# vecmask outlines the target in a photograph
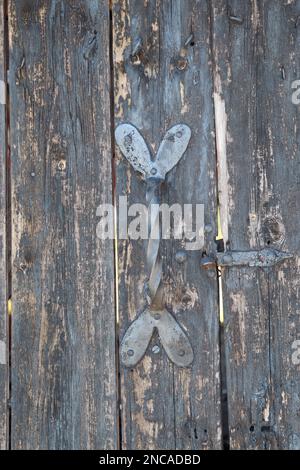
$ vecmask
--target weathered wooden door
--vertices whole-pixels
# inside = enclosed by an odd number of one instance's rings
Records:
[[[300,387],[297,342],[300,333],[299,276],[299,130],[299,106],[292,101],[294,83],[300,76],[298,51],[300,7],[298,0],[169,0],[77,0],[0,0],[0,308],[0,448],[27,449],[182,449],[300,448]],[[102,240],[97,236],[98,205],[113,203],[118,210],[119,196],[127,196],[128,205],[145,202],[145,185],[121,154],[113,136],[116,126],[127,121],[140,130],[154,156],[167,129],[180,122],[191,128],[191,140],[176,169],[170,171],[162,188],[163,203],[204,204],[204,245],[201,250],[185,251],[181,240],[161,240],[166,306],[183,328],[193,347],[194,359],[190,367],[177,367],[168,358],[156,332],[142,360],[133,368],[125,368],[120,358],[120,343],[129,325],[145,307],[145,285],[147,277],[145,240],[122,239]],[[116,209],[114,234],[118,234],[118,213]]]

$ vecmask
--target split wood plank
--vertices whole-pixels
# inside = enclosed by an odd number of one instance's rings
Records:
[[[6,229],[6,158],[7,140],[6,117],[6,69],[5,48],[6,44],[5,37],[5,20],[4,1],[2,0],[0,2],[0,449],[6,449],[8,445],[8,408],[9,388],[8,361],[9,363],[8,348],[8,319],[7,315],[8,289],[7,262]]]
[[[114,97],[115,123],[129,122],[138,127],[154,155],[166,131],[174,124],[182,122],[191,126],[192,138],[185,155],[168,177],[162,192],[162,202],[205,204],[205,222],[211,229],[207,235],[204,249],[208,252],[215,251],[216,217],[216,172],[212,91],[212,61],[210,45],[210,19],[209,2],[205,1],[115,0],[113,4],[113,40],[115,91]],[[201,449],[221,447],[218,301],[216,276],[213,271],[211,279],[200,267],[201,251],[186,251],[187,261],[182,265],[176,262],[175,254],[183,245],[177,240],[162,240],[162,249],[165,292],[169,309],[186,331],[194,349],[194,361],[191,368],[179,368],[170,363],[158,339],[154,336],[142,361],[134,369],[125,369],[121,363],[122,444],[125,449]],[[147,278],[145,263],[147,241],[118,240],[119,268],[119,296],[120,340],[129,325],[145,307],[144,285]],[[145,185],[116,148],[116,172],[117,196],[128,196],[128,206],[133,203],[145,203]]]
[[[99,203],[110,203],[112,198],[110,110],[109,22],[109,6],[107,1],[81,0],[75,2],[48,0],[35,1],[21,0],[9,0],[11,114],[13,248],[12,379],[11,439],[13,449],[115,449],[118,444],[117,396],[115,354],[114,262],[113,241],[99,239],[96,235],[97,222],[96,210]]]
[[[300,337],[300,248],[299,244],[300,222],[300,209],[299,106],[292,103],[293,81],[300,78],[299,44],[300,38],[299,22],[300,8],[298,1],[252,1],[248,2],[213,0],[213,35],[215,67],[215,102],[218,151],[219,193],[222,223],[225,246],[233,250],[260,249],[266,247],[273,247],[293,253],[294,258],[269,269],[251,268],[224,268],[225,337],[230,443],[231,449],[300,449],[300,367],[297,363],[297,342]]]

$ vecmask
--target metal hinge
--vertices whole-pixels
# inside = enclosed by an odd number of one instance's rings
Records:
[[[247,266],[250,267],[260,267],[265,268],[273,266],[285,260],[294,257],[291,253],[281,251],[274,248],[265,248],[260,250],[238,251],[229,251],[217,253],[215,257],[205,255],[201,259],[200,264],[203,269],[210,269],[217,266],[222,267]]]

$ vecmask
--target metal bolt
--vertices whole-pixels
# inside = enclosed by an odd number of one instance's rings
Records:
[[[205,225],[204,229],[206,233],[211,233],[213,229],[212,226],[213,225],[208,224],[206,225]]]
[[[152,168],[151,170],[151,174],[154,175],[157,173],[157,169],[156,168]]]
[[[181,71],[186,69],[188,62],[188,60],[187,59],[183,57],[179,57],[176,61],[176,68]]]
[[[183,250],[179,250],[175,255],[175,259],[179,264],[183,264],[186,260],[187,259],[187,255],[185,251]]]
[[[155,313],[154,316],[155,319],[158,320],[162,317],[161,316],[159,313]]]
[[[181,349],[178,351],[179,356],[183,357],[185,354],[185,350]]]
[[[160,351],[160,349],[158,345],[154,345],[152,349],[152,351],[154,354],[158,354]]]
[[[216,267],[216,263],[214,258],[210,256],[203,256],[200,261],[200,265],[202,268],[208,270],[217,268]]]
[[[134,355],[134,350],[130,349],[127,351],[127,355],[131,357]]]

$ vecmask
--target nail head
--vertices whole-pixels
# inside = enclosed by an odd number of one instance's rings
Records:
[[[183,264],[186,260],[187,259],[187,255],[185,251],[183,250],[179,250],[175,255],[175,259],[179,264]]]

